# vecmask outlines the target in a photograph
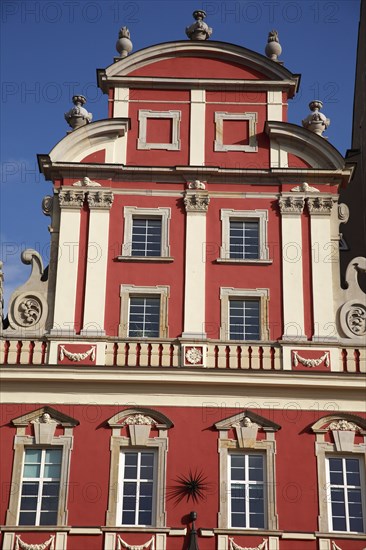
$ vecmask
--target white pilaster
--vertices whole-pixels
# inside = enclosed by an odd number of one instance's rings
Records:
[[[127,118],[129,111],[129,88],[116,87],[114,90],[114,118]]]
[[[75,309],[78,274],[79,243],[80,235],[80,210],[83,204],[85,195],[85,191],[72,189],[62,189],[59,194],[59,199],[61,211],[60,218],[59,241],[59,248],[56,285],[55,294],[53,327],[50,334],[70,335],[75,333],[74,323],[75,319]]]
[[[205,90],[197,89],[199,90],[191,90],[190,119],[190,156],[189,161],[190,165],[194,165],[203,166],[205,162],[205,118],[206,106],[205,102],[206,98],[206,94]]]
[[[109,228],[110,210],[113,200],[113,196],[112,192],[103,190],[104,191],[89,191],[87,198],[90,210],[88,243],[87,252],[87,264],[84,308],[83,327],[81,334],[86,335],[105,335],[104,324],[107,268],[109,233]]]
[[[304,197],[291,195],[283,196],[279,199],[279,203],[281,214],[282,238],[282,285],[284,328],[283,339],[306,340],[304,321],[304,301],[303,278],[303,257],[302,240],[301,217],[304,205]]]
[[[334,310],[333,280],[332,273],[332,262],[336,261],[337,257],[337,252],[334,241],[331,238],[331,213],[334,200],[332,196],[326,196],[323,195],[312,198],[307,198],[307,204],[311,219],[312,278],[313,294],[313,303],[314,333],[313,340],[318,341],[332,341],[337,339],[336,322]]]
[[[206,191],[187,190],[184,200],[187,218],[186,223],[185,277],[184,320],[184,331],[182,336],[186,338],[199,338],[206,337],[204,330],[205,324],[205,290],[206,268],[205,257],[206,235],[206,214],[209,202],[209,197]]]
[[[113,163],[126,164],[127,154],[127,147],[128,131],[123,136],[118,138],[111,144],[110,148],[106,148],[106,163]],[[129,88],[115,88],[114,92],[113,113],[113,118],[128,118],[129,114]]]
[[[282,90],[267,90],[267,120],[272,121],[282,121],[283,119]]]

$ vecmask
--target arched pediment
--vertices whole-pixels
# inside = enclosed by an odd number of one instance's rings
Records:
[[[163,414],[153,409],[136,407],[137,408],[130,408],[119,412],[108,420],[108,425],[111,427],[121,427],[125,424],[129,424],[134,423],[139,424],[155,424],[157,428],[166,429],[173,427],[173,422]]]
[[[271,140],[275,140],[281,149],[287,152],[296,155],[308,163],[313,168],[343,170],[345,167],[345,160],[336,148],[325,139],[302,127],[294,124],[276,121],[267,121],[265,127],[265,131]]]
[[[311,428],[314,433],[324,433],[330,430],[337,430],[344,431],[346,430],[355,431],[355,427],[359,431],[364,434],[366,433],[366,419],[356,415],[347,413],[335,413],[321,418],[312,425]]]
[[[258,53],[240,46],[224,42],[210,41],[199,42],[195,41],[178,41],[159,44],[140,50],[116,62],[103,70],[98,71],[99,77],[99,84],[103,89],[103,80],[107,81],[114,78],[125,77],[140,70],[149,65],[151,66],[162,61],[187,57],[206,59],[212,59],[234,65],[240,69],[248,69],[255,72],[265,80],[282,81],[291,86],[295,94],[300,76],[293,74],[281,65]],[[246,80],[245,76],[240,77],[240,70],[235,78]],[[150,76],[153,76],[154,68],[152,67]],[[252,76],[251,79],[258,79],[258,76]],[[213,78],[218,78],[217,74],[213,74]],[[174,76],[173,72],[170,77]]]
[[[113,118],[109,119],[105,119],[94,122],[81,127],[71,132],[55,145],[48,156],[52,162],[79,162],[83,158],[92,152],[99,149],[108,149],[109,146],[114,143],[116,139],[125,135],[129,126],[129,119],[125,118]]]

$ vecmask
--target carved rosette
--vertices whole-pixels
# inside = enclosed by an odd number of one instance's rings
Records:
[[[338,218],[341,223],[347,223],[349,218],[349,208],[345,203],[342,203],[338,204]]]
[[[202,212],[206,213],[208,209],[210,198],[207,192],[193,192],[187,191],[184,197],[184,202],[185,208],[187,212]]]
[[[330,215],[333,207],[333,197],[310,197],[306,199],[307,203],[308,210],[311,215],[318,215],[325,216]]]
[[[96,191],[90,192],[89,190],[87,197],[87,201],[90,209],[97,209],[95,208],[104,209],[110,209],[113,203],[114,196],[111,191]]]
[[[17,325],[21,327],[27,328],[35,326],[40,321],[42,317],[43,307],[42,301],[37,295],[27,294],[20,294],[15,300],[12,307],[12,311],[13,317]]]
[[[341,327],[346,336],[350,338],[357,338],[361,340],[364,340],[366,336],[366,304],[356,300],[350,300],[342,306],[340,313],[340,319]]]
[[[284,215],[298,214],[300,215],[303,211],[305,203],[304,197],[292,196],[284,196],[279,198],[278,202],[281,214]]]
[[[51,216],[52,215],[53,205],[53,197],[49,195],[47,195],[43,198],[42,203],[42,210],[43,214],[47,216]]]
[[[81,190],[67,189],[62,189],[59,194],[59,203],[61,208],[80,209],[83,205],[85,197],[85,191]]]
[[[186,362],[193,365],[202,364],[203,358],[202,348],[192,347],[186,349],[185,356]]]

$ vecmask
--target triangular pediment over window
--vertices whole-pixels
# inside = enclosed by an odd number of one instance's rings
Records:
[[[245,423],[251,423],[255,424],[265,432],[275,432],[282,428],[281,426],[273,422],[262,416],[252,412],[253,411],[245,410],[241,412],[215,423],[215,428],[218,430],[228,430],[239,425],[245,425]]]
[[[17,427],[28,426],[29,423],[41,420],[41,421],[45,422],[49,419],[56,422],[64,427],[74,427],[79,425],[79,421],[69,416],[64,414],[53,408],[48,406],[44,406],[34,411],[27,413],[12,420],[12,424]]]

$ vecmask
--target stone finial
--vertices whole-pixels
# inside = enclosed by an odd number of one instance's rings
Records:
[[[188,27],[186,27],[186,34],[190,40],[197,40],[201,41],[209,39],[212,33],[212,28],[208,27],[208,26],[203,20],[206,16],[206,12],[202,10],[197,10],[193,12],[193,16],[196,22],[192,24]]]
[[[64,115],[66,120],[69,125],[73,130],[85,125],[92,121],[92,114],[87,111],[83,106],[87,101],[85,97],[81,95],[74,95],[72,99],[74,107]]]
[[[322,137],[323,132],[328,128],[330,124],[330,120],[322,113],[320,113],[320,109],[323,107],[323,103],[319,100],[314,100],[309,103],[309,107],[311,112],[302,122],[303,127]]]
[[[120,55],[121,58],[128,56],[128,54],[132,51],[133,45],[130,39],[130,33],[129,29],[125,26],[119,30],[119,37],[116,44],[116,49]]]
[[[265,48],[265,53],[267,57],[274,61],[278,61],[278,58],[282,51],[282,48],[279,42],[278,36],[278,32],[275,30],[271,30],[269,33],[266,47]]]

